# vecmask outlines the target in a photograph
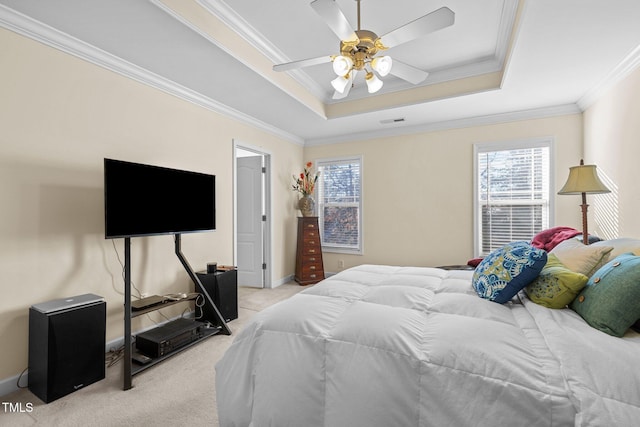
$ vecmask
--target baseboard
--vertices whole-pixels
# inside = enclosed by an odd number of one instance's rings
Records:
[[[295,275],[289,275],[272,284],[271,288],[275,288],[284,284],[289,283],[295,280]],[[337,273],[333,272],[325,272],[325,278],[327,278]]]
[[[28,372],[25,372],[22,376],[22,378],[20,374],[13,377],[7,378],[0,381],[0,396],[4,396],[14,392],[19,389],[18,385],[18,380],[20,380],[20,385],[26,387],[28,380]]]
[[[275,288],[282,285],[290,282],[293,281],[295,276],[292,274],[293,275],[286,276],[275,282],[272,282],[272,284],[271,288]]]

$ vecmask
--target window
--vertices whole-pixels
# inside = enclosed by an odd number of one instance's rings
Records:
[[[523,240],[530,241],[535,234],[550,227],[552,220],[552,202],[551,155],[552,139],[493,144],[475,144],[474,149],[475,166],[474,183],[474,196],[475,252],[477,256],[483,256],[512,241]]]
[[[317,198],[322,247],[324,251],[331,252],[362,253],[362,185],[361,181],[362,167],[362,157],[352,157],[348,158],[326,159],[316,161],[316,166],[320,173]]]

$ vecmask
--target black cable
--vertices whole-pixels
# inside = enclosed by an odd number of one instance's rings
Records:
[[[28,370],[28,366],[27,368],[25,368],[19,376],[17,380],[16,385],[19,389],[23,389],[28,387],[28,385],[22,386],[21,387],[20,382],[22,378]]]

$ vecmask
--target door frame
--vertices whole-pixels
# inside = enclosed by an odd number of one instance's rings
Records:
[[[233,253],[234,265],[237,265],[238,256],[237,251],[237,190],[237,152],[239,149],[260,155],[263,159],[263,164],[266,170],[264,174],[264,188],[263,194],[264,212],[266,216],[266,220],[263,225],[263,262],[266,266],[263,270],[263,288],[272,288],[272,230],[271,187],[271,153],[260,147],[255,146],[233,138],[233,219]]]

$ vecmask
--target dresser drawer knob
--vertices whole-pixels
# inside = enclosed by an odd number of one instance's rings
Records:
[[[316,268],[316,266],[310,266],[310,270],[315,270]]]
[[[316,278],[316,274],[312,274],[308,277],[312,278]]]
[[[313,262],[316,261],[315,257],[311,257],[313,258],[309,258],[309,261]]]
[[[309,249],[309,251],[307,252],[311,253],[315,253],[315,249]]]

